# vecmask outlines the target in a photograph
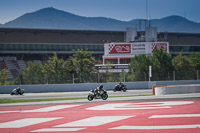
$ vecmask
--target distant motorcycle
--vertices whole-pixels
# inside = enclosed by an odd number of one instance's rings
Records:
[[[89,101],[92,101],[94,99],[101,99],[106,100],[108,97],[107,91],[104,89],[98,90],[98,93],[96,89],[92,90],[91,89],[91,93],[89,93],[88,97],[87,97]]]
[[[120,86],[119,84],[114,86],[116,87],[112,90],[115,91],[113,92],[120,91],[126,92],[127,90],[127,89],[126,85],[122,85]]]
[[[10,94],[11,96],[14,95],[23,95],[24,93],[24,89],[16,88],[15,89],[14,88]]]

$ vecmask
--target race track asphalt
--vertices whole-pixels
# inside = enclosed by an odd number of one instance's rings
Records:
[[[82,92],[59,92],[43,93],[24,93],[24,95],[15,95],[11,96],[10,94],[2,94],[0,95],[0,99],[8,98],[11,99],[40,99],[57,98],[72,98],[87,97],[90,92],[88,91],[84,91]],[[118,92],[108,91],[108,95],[111,96],[127,96],[144,95],[150,95],[152,94],[152,90],[150,89],[146,89],[142,90],[129,90],[125,92],[119,91]]]
[[[95,100],[92,102],[88,102],[87,100],[79,101],[81,103],[75,103],[71,101],[73,103],[67,103],[66,101],[62,103],[47,104],[41,105],[20,105],[16,106],[16,105],[4,107],[0,107],[0,132],[5,133],[61,133],[65,132],[82,133],[143,133],[153,133],[157,132],[168,133],[200,133],[200,103],[199,94],[190,94],[190,96],[182,95],[173,95],[176,99],[172,99],[171,100],[172,96],[167,96],[162,100],[158,98],[157,100],[155,96],[147,97],[142,97],[142,100],[138,97],[133,98],[127,97],[123,97],[122,101],[117,101],[120,99],[110,98],[106,101],[99,100]]]
[[[88,101],[87,98],[89,92],[65,92],[57,93],[59,92],[53,93],[30,93],[26,94],[23,96],[17,95],[19,96],[11,96],[8,94],[2,94],[0,95],[0,99],[4,98],[19,99],[33,99],[52,98],[64,98],[81,97],[85,97],[85,99],[69,100],[48,101],[35,102],[15,103],[4,104],[0,104],[0,106],[14,106],[33,105],[53,104],[78,103],[97,102],[123,101],[130,101],[149,100],[154,100],[173,99],[189,99],[193,98],[197,99],[200,98],[200,93],[183,94],[163,95],[156,96],[154,95],[150,95],[152,94],[152,90],[151,89],[148,89],[144,90],[129,90],[126,92],[116,92],[108,91],[108,94],[109,96],[107,100],[97,99],[92,100],[94,101]],[[112,96],[116,96],[117,97],[112,97]]]

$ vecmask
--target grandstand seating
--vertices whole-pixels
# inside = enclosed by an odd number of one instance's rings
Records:
[[[41,65],[42,65],[42,61],[40,60],[35,60],[32,62],[36,62],[40,64]]]
[[[20,68],[18,64],[17,60],[12,60],[10,61],[17,69],[21,69]]]
[[[7,67],[4,60],[0,60],[0,70],[6,68],[7,68]]]
[[[22,70],[26,68],[27,66],[24,60],[17,60],[17,64],[19,65],[20,70]]]
[[[4,68],[8,69],[8,78],[11,80],[17,77],[21,71],[27,67],[27,62],[29,61],[19,60],[15,59],[17,58],[3,57],[5,58],[0,58],[0,70],[4,69]],[[40,64],[41,65],[42,65],[42,61],[38,60],[34,60],[33,62],[36,62]]]
[[[18,75],[18,71],[15,69],[10,69],[11,75],[12,73],[13,78],[16,78]]]

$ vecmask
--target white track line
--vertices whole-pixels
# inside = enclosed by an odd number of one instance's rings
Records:
[[[0,111],[0,113],[10,113],[19,112],[23,113],[30,112],[48,112],[57,110],[62,109],[74,107],[83,105],[81,104],[77,104],[75,105],[59,105],[53,106],[42,108],[35,109],[31,110],[23,110],[9,111]]]
[[[148,117],[151,118],[169,118],[182,117],[200,117],[200,114],[178,114],[174,115],[155,115]]]
[[[82,127],[89,126],[98,126],[109,123],[125,119],[130,118],[135,116],[95,116],[97,117],[92,117],[76,121],[60,125],[54,126],[55,127],[79,127],[84,126]]]
[[[144,109],[155,109],[170,108],[175,105],[182,105],[195,103],[192,101],[166,101],[164,102],[147,102],[131,103],[112,103],[100,105],[92,107],[86,108],[88,110],[127,110]]]
[[[11,113],[22,112],[19,110],[17,111],[0,111],[0,113]]]
[[[63,118],[61,117],[57,117],[55,118],[27,118],[13,121],[2,123],[0,123],[0,128],[19,128],[28,126],[41,123],[54,120]]]
[[[53,132],[66,131],[77,131],[85,129],[86,128],[43,128],[45,129],[41,129],[32,131],[30,132]]]
[[[79,106],[81,105],[57,105],[55,106],[54,106],[42,108],[31,110],[25,110],[21,112],[46,112],[53,111],[61,109],[69,108]]]
[[[157,129],[155,130],[160,129],[179,129],[194,128],[200,128],[200,124],[196,124],[194,125],[173,125],[169,126],[171,125],[163,126],[156,126],[158,125],[152,126],[122,126],[111,128],[109,129],[113,129],[126,130],[153,130]]]

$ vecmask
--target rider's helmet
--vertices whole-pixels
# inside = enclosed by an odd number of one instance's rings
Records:
[[[102,83],[99,87],[99,89],[102,89],[103,87]]]

